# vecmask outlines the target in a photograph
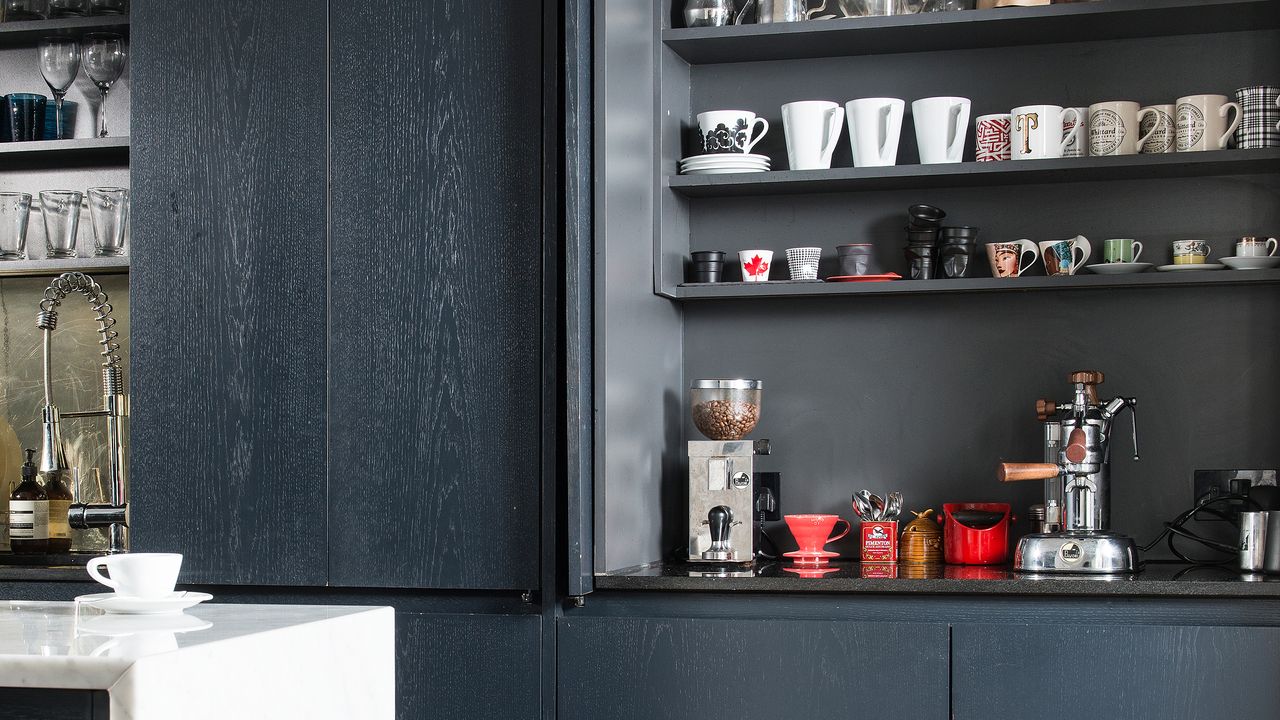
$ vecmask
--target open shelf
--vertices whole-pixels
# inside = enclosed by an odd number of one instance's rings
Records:
[[[0,143],[0,162],[6,165],[21,164],[25,166],[44,163],[73,164],[128,164],[130,149],[130,137],[107,137],[103,138],[78,138],[74,139]]]
[[[1199,33],[1238,31],[1280,27],[1280,3],[1275,0],[1100,0],[1092,2],[876,17],[704,28],[665,29],[661,40],[691,65],[980,48],[1067,42],[1079,40],[1093,41]]]
[[[694,198],[903,189],[1114,180],[1149,179],[1280,172],[1280,149],[1257,149],[1140,155],[923,165],[919,164],[872,168],[835,168],[827,170],[779,171],[717,175],[676,175],[668,177],[667,184],[677,194]]]
[[[944,279],[911,281],[833,283],[806,281],[776,281],[764,283],[729,282],[706,284],[686,284],[676,287],[675,299],[700,300],[865,295],[978,293],[1044,291],[1114,288],[1188,286],[1193,285],[1230,286],[1280,283],[1280,270],[1160,272],[1154,271],[1128,275],[1101,275],[1085,274],[1063,277],[1043,277]]]
[[[130,256],[120,257],[91,257],[51,260],[47,259],[0,261],[0,277],[51,277],[66,272],[77,271],[92,275],[125,274],[129,272]]]
[[[80,35],[95,32],[113,32],[127,36],[129,32],[129,19],[127,15],[105,15],[101,16],[64,18],[47,20],[0,22],[0,48],[13,47],[34,44],[42,37],[53,35]]]

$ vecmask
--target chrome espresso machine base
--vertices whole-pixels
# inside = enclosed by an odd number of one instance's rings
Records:
[[[1061,532],[1024,535],[1019,541],[1015,553],[1014,567],[1019,572],[1092,574],[1123,574],[1135,572],[1137,563],[1137,547],[1132,538],[1118,533],[1103,531],[1088,532]]]

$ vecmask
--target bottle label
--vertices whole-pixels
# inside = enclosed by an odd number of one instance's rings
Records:
[[[49,536],[49,502],[45,500],[10,500],[10,538],[14,540],[47,540]]]
[[[48,539],[70,539],[70,530],[68,512],[71,502],[70,500],[48,500]]]

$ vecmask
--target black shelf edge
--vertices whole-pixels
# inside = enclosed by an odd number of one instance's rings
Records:
[[[67,272],[76,271],[94,275],[128,274],[130,267],[130,256],[120,257],[92,257],[50,260],[44,259],[0,261],[0,278],[41,277],[51,277]]]
[[[0,161],[7,166],[22,165],[23,167],[48,163],[69,164],[128,163],[131,143],[129,137],[107,137],[103,138],[78,138],[74,139],[0,143]]]
[[[127,36],[129,32],[129,19],[127,15],[101,15],[103,16],[80,17],[27,21],[0,22],[0,48],[20,46],[29,44],[33,45],[42,37],[53,35],[79,35],[92,32],[113,32]]]
[[[1137,287],[1206,286],[1232,286],[1262,284],[1280,284],[1280,270],[1254,270],[1240,271],[1227,269],[1215,271],[1160,272],[1154,271],[1125,275],[1097,275],[1086,273],[1073,276],[1045,277],[945,279],[839,283],[778,281],[762,283],[729,282],[706,284],[684,284],[675,288],[675,300],[699,300],[905,294],[909,295],[1073,290]]]
[[[669,175],[665,183],[674,192],[685,197],[698,198],[948,187],[994,186],[1014,184],[1024,184],[1240,175],[1280,172],[1280,148],[1160,154],[943,164],[911,164],[874,168],[834,168],[826,170],[778,171],[716,175]]]
[[[690,65],[947,50],[1192,34],[1280,28],[1280,3],[1273,0],[1099,0],[1095,2],[916,14],[888,17],[842,19],[711,28],[676,28],[662,31],[662,41]]]

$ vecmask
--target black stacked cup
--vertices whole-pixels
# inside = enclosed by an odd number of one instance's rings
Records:
[[[692,261],[690,283],[713,283],[720,282],[722,277],[724,257],[724,251],[696,251],[691,253]]]
[[[942,277],[947,278],[964,278],[973,276],[975,266],[974,259],[979,228],[971,226],[954,226],[940,228],[941,243],[938,259]]]
[[[909,220],[906,229],[907,239],[906,258],[909,264],[910,278],[914,280],[925,280],[933,278],[937,261],[937,247],[941,221],[947,214],[937,207],[922,204],[911,206],[908,211]]]

